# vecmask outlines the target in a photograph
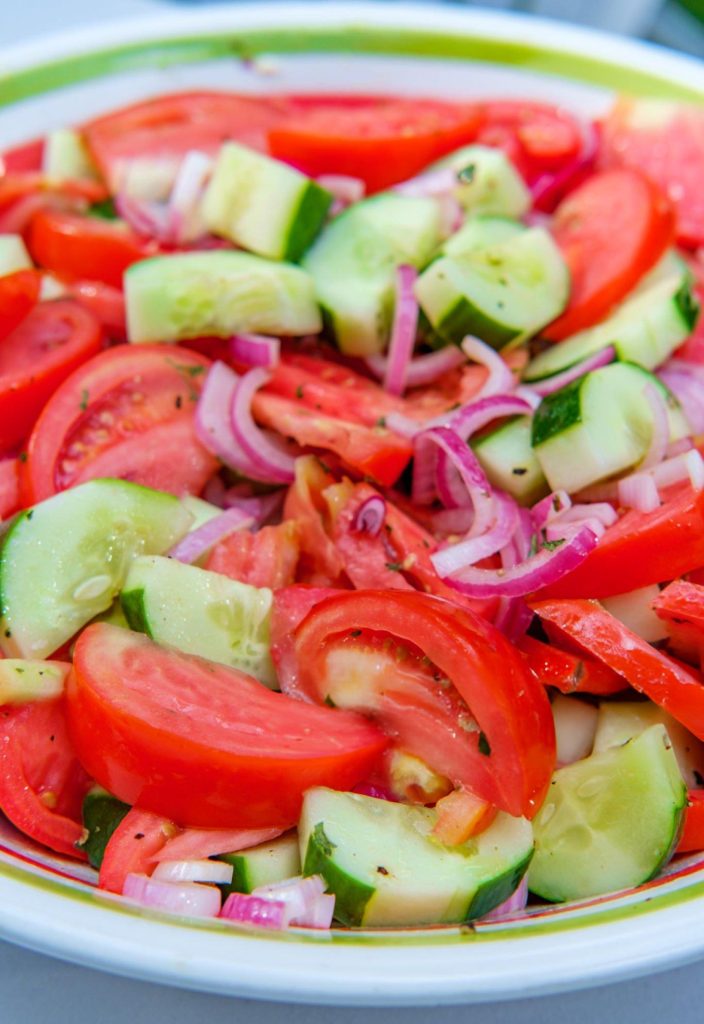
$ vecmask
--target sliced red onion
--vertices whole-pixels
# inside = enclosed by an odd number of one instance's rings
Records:
[[[234,435],[231,419],[231,409],[236,386],[240,378],[225,364],[217,360],[209,370],[201,395],[197,404],[194,423],[197,436],[203,445],[229,467],[253,479],[262,480],[262,473],[257,464],[251,461]]]
[[[406,387],[408,370],[415,343],[419,309],[413,290],[417,275],[415,268],[409,265],[400,265],[396,271],[396,284],[395,305],[384,384],[384,388],[388,393],[399,396],[403,395]]]
[[[565,512],[571,508],[572,504],[571,498],[567,492],[563,490],[559,490],[554,492],[537,502],[531,509],[531,515],[534,529],[538,530],[544,526],[549,520]]]
[[[583,143],[580,151],[575,158],[556,172],[540,175],[531,186],[534,208],[539,211],[552,212],[562,198],[584,180],[593,168],[598,152],[599,139],[596,127],[591,123],[585,123],[583,127]]]
[[[490,529],[478,536],[471,537],[437,551],[430,556],[433,565],[439,576],[443,577],[458,571],[498,552],[509,543],[518,525],[518,509],[516,503],[506,495],[497,492],[494,496],[496,519]]]
[[[521,597],[501,597],[494,623],[512,642],[516,642],[524,635],[531,623],[533,614]],[[531,514],[527,509],[519,508],[518,513],[518,525],[511,540],[500,552],[501,565],[504,570],[510,569],[527,558],[533,541],[534,529]]]
[[[190,150],[185,155],[181,162],[170,196],[167,209],[168,226],[172,241],[177,244],[189,243],[205,233],[205,226],[200,216],[200,202],[213,165],[212,159],[206,154],[196,150]]]
[[[632,508],[637,511],[645,513],[653,511],[659,507],[661,503],[660,495],[652,474],[639,472],[622,479],[618,484],[618,494],[619,502],[622,506]]]
[[[678,359],[671,359],[659,370],[657,376],[669,389],[680,403],[693,434],[700,434],[704,432],[704,367]]]
[[[335,174],[325,174],[317,177],[316,181],[319,186],[332,194],[335,200],[344,208],[357,202],[364,198],[366,190],[366,185],[363,179],[351,176]]]
[[[399,194],[412,197],[439,197],[445,195],[451,195],[458,186],[458,174],[452,167],[444,167],[412,178],[393,186],[393,191]]]
[[[117,213],[136,233],[143,237],[155,239],[159,241],[169,241],[171,234],[169,224],[169,213],[165,204],[135,198],[124,191],[116,195],[114,200]]]
[[[529,386],[518,386],[513,394],[527,403],[533,411],[539,406],[542,400],[540,395],[539,395]]]
[[[259,528],[263,525],[279,511],[285,498],[286,492],[284,488],[265,495],[246,497],[242,497],[237,493],[237,484],[226,491],[223,497],[224,508],[237,508],[245,514],[252,517]]]
[[[286,922],[305,927],[316,926],[311,923],[320,919],[321,915],[317,908],[320,901],[325,895],[326,883],[319,874],[307,877],[296,877],[276,883],[255,888],[252,892],[253,896],[278,902],[283,902],[286,906]],[[322,927],[329,927],[332,920],[332,913],[334,909],[334,896],[331,907],[328,899],[323,905],[325,909],[329,908],[329,919]]]
[[[474,401],[484,397],[513,391],[515,386],[515,380],[512,372],[500,355],[489,345],[477,338],[468,335],[461,343],[461,348],[468,357],[488,369],[488,377],[484,384],[474,397]]]
[[[642,391],[651,411],[653,423],[651,438],[648,450],[640,464],[639,469],[645,470],[663,462],[669,441],[670,428],[668,411],[665,400],[660,390],[651,383],[647,383]]]
[[[597,538],[588,526],[567,526],[560,545],[551,549],[544,547],[534,555],[510,569],[482,569],[472,566],[466,568],[453,577],[445,577],[443,581],[467,596],[482,598],[499,596],[520,597],[554,583],[576,568],[596,546]]]
[[[279,364],[280,356],[281,339],[255,334],[236,334],[230,340],[230,352],[235,361],[249,366],[271,368]]]
[[[666,452],[666,458],[669,459],[686,452],[694,448],[694,443],[691,437],[685,437],[673,442],[668,445]]]
[[[451,493],[450,470],[454,467],[462,483],[466,489],[469,502],[465,501],[461,504],[471,504],[474,510],[474,518],[471,535],[476,536],[486,531],[494,519],[495,511],[494,495],[483,469],[469,446],[452,430],[446,427],[436,427],[418,434],[415,444],[417,461],[428,462],[428,451],[432,457],[433,449],[437,448],[444,459],[442,463],[438,459],[438,473],[447,485],[448,497]],[[416,483],[414,475],[414,492]]]
[[[220,912],[221,902],[221,894],[217,887],[187,882],[180,884],[152,879],[144,874],[127,874],[123,888],[123,895],[148,907],[172,913],[200,917],[217,917]]]
[[[216,884],[231,884],[233,875],[233,866],[222,861],[206,859],[199,860],[165,861],[158,864],[150,877],[154,880],[174,883],[189,882]]]
[[[393,412],[385,414],[385,420],[387,428],[400,435],[407,438],[413,438],[425,428],[425,425],[410,418],[401,413]]]
[[[557,391],[588,373],[611,363],[615,357],[615,350],[612,345],[604,349],[559,373],[540,381],[530,383],[529,388],[539,396],[544,397]]]
[[[431,384],[439,377],[465,363],[467,359],[458,348],[452,345],[448,345],[443,348],[433,352],[423,354],[412,359],[408,365],[406,383],[407,388],[421,387]],[[380,355],[373,355],[365,359],[365,363],[372,374],[379,380],[383,380],[387,371],[388,359]],[[418,430],[418,425],[413,420],[407,421]]]
[[[441,510],[432,514],[432,529],[435,534],[458,535],[466,534],[471,528],[474,517],[474,511],[469,508],[454,508]]]
[[[252,399],[257,390],[269,381],[269,373],[264,368],[256,368],[249,371],[236,381],[232,397],[231,412],[232,431],[236,441],[251,464],[255,466],[260,479],[265,479],[271,482],[288,484],[294,481],[295,458],[278,443],[278,439],[259,428],[254,421],[251,410]]]
[[[227,898],[220,913],[221,918],[239,924],[266,928],[279,931],[286,929],[288,925],[287,916],[287,906],[285,902],[261,898],[250,894],[238,893],[232,893]]]
[[[509,898],[490,912],[481,918],[482,921],[489,921],[500,920],[524,911],[527,905],[528,897],[528,887],[527,876],[524,877],[516,890]]]
[[[317,898],[317,899],[310,909],[305,922],[299,922],[304,926],[312,929],[321,930],[329,930],[333,921],[336,899],[334,894],[330,893],[325,893]]]
[[[524,415],[530,415],[532,411],[528,403],[516,396],[505,394],[496,394],[476,400],[476,398],[451,414],[448,424],[466,443],[475,433],[495,420],[511,416]]]
[[[381,495],[375,494],[366,499],[358,508],[352,524],[353,531],[359,533],[365,533],[375,537],[381,532],[386,516],[386,503]]]
[[[600,522],[605,529],[617,522],[618,515],[613,506],[607,502],[595,502],[593,503],[578,503],[566,508],[555,517],[557,523],[576,523],[591,519]]]
[[[201,526],[189,533],[173,547],[168,551],[168,556],[187,564],[192,564],[223,539],[236,531],[248,529],[256,525],[254,517],[247,514],[238,507],[233,507],[209,520]]]
[[[699,451],[693,448],[685,452],[667,459],[650,469],[632,475],[651,477],[658,488],[667,488],[688,479],[695,490],[704,490],[704,461]],[[620,481],[615,481],[595,485],[581,492],[581,497],[592,502],[620,502],[619,489],[624,482],[628,481],[630,477],[625,477]]]

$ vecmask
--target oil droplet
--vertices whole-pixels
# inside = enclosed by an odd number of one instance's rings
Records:
[[[110,576],[104,574],[100,574],[85,580],[76,587],[72,596],[74,601],[91,601],[101,596],[112,587],[112,580]]]

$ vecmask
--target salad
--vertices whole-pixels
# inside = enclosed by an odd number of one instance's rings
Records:
[[[704,329],[697,316],[704,287],[704,110],[621,97],[597,124],[545,103],[503,99],[468,102],[325,95],[250,96],[199,91],[153,98],[7,151],[0,164],[0,809],[12,825],[53,854],[90,863],[100,888],[161,910],[271,929],[434,925],[524,913],[528,902],[563,902],[638,887],[679,855],[704,851]]]

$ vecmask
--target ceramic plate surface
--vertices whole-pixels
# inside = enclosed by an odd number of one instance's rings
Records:
[[[198,923],[146,911],[95,889],[91,870],[48,855],[0,823],[0,935],[40,951],[113,972],[208,991],[279,1000],[362,1005],[414,1005],[494,1000],[577,988],[630,977],[694,959],[704,954],[704,862],[694,858],[672,865],[667,875],[639,890],[534,912],[500,923],[396,932],[291,933],[283,936],[242,933],[221,922]],[[505,95],[547,99],[586,114],[599,114],[617,90],[704,102],[704,75],[701,63],[645,45],[543,21],[465,9],[403,5],[324,3],[203,8],[187,13],[161,11],[154,18],[121,22],[47,39],[0,54],[0,148],[149,94],[202,86],[250,90],[418,93],[450,98]]]

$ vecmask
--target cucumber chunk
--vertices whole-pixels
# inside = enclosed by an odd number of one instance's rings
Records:
[[[122,587],[132,559],[141,553],[167,550],[187,532],[192,517],[176,497],[123,480],[96,479],[56,495],[17,516],[0,544],[0,648],[7,657],[43,658],[55,651],[96,615],[108,609]]]
[[[72,179],[91,179],[95,180],[99,177],[94,163],[80,133],[71,128],[63,127],[50,132],[46,137],[43,150],[42,165],[43,175],[52,182],[61,182]]]
[[[522,505],[532,505],[550,491],[542,468],[531,444],[532,420],[530,416],[519,416],[510,420],[472,442],[472,447],[492,485],[509,493]]]
[[[0,706],[11,704],[21,704],[34,701],[49,700],[58,697],[63,693],[65,681],[70,668],[68,663],[56,661],[39,661],[8,658],[0,660]]]
[[[555,774],[544,805],[534,820],[536,850],[528,875],[530,890],[545,899],[556,902],[579,899],[636,886],[653,877],[668,860],[678,841],[686,800],[686,789],[664,726],[655,725],[624,746],[597,754],[558,770]]]
[[[457,173],[459,181],[453,193],[461,206],[470,214],[495,214],[520,218],[531,208],[531,195],[521,176],[508,158],[501,150],[481,145],[470,145],[461,148],[432,165],[428,171],[449,167]]]
[[[556,743],[556,756],[558,765],[566,765],[588,757],[593,751],[599,713],[594,705],[575,697],[568,697],[558,693],[552,700],[551,707],[555,729]]]
[[[394,299],[395,268],[403,263],[419,267],[425,264],[441,241],[440,205],[433,199],[409,197],[388,193],[354,204],[328,225],[304,258],[303,265],[313,277],[318,300],[323,308],[326,324],[342,351],[351,355],[365,356],[380,352],[388,342]]]
[[[276,687],[276,676],[269,650],[269,619],[273,597],[272,591],[267,588],[257,588],[215,573],[165,557],[143,556],[135,559],[130,567],[121,596],[123,610],[131,628],[144,633],[159,643],[233,667],[252,675],[270,687]]]
[[[230,251],[212,251],[170,254],[140,261],[132,265],[125,274],[125,295],[129,341],[133,343],[175,341],[208,335],[225,336],[239,332],[257,332],[267,334],[293,336],[320,332],[322,324],[315,298],[313,281],[304,270],[291,264],[270,261],[247,253]]]
[[[573,493],[593,483],[635,467],[647,452],[653,429],[652,411],[643,392],[647,382],[657,388],[666,400],[670,422],[670,442],[689,435],[690,430],[679,405],[666,387],[654,376],[639,366],[625,362],[613,364],[587,374],[543,399],[533,415],[532,446],[552,490],[562,489]]]
[[[33,263],[22,237],[17,234],[0,234],[0,277],[33,267]]]
[[[528,382],[541,380],[561,372],[610,346],[615,348],[617,359],[634,363],[651,370],[667,360],[672,353],[691,333],[698,317],[699,309],[692,290],[692,275],[685,263],[672,253],[667,253],[660,262],[641,282],[632,294],[602,323],[580,332],[549,348],[532,360],[524,373],[524,379]]]
[[[213,233],[229,239],[237,245],[260,255],[276,259],[297,261],[310,246],[322,227],[333,198],[331,194],[303,174],[283,163],[231,141],[222,146],[218,155],[211,180],[204,195],[202,209],[206,225]]]
[[[336,897],[335,918],[348,925],[395,926],[461,922],[481,917],[510,896],[516,890],[531,858],[533,846],[531,823],[500,813],[488,830],[459,847],[444,847],[430,835],[438,816],[434,809],[390,802],[356,794],[317,788],[306,793],[299,829],[304,875],[321,874]]]
[[[448,341],[459,343],[467,334],[475,335],[499,350],[509,344],[517,344],[535,334],[564,309],[569,294],[569,274],[559,250],[549,234],[542,227],[522,230],[508,238],[488,244],[483,240],[473,247],[469,244],[453,255],[445,255],[431,263],[416,283],[416,297],[433,328]]]
[[[250,893],[257,887],[276,883],[300,874],[301,866],[298,838],[294,831],[268,843],[264,843],[240,852],[220,855],[216,858],[233,866],[233,878],[231,883],[223,888],[224,899],[232,892]]]
[[[100,870],[106,847],[113,833],[130,810],[130,806],[117,799],[101,787],[96,785],[85,796],[82,808],[82,819],[86,834],[78,846],[85,852],[91,866]]]
[[[471,252],[477,249],[508,242],[528,229],[518,221],[507,217],[482,215],[472,217],[466,221],[460,229],[449,237],[443,244],[440,250],[441,255],[456,256]]]

